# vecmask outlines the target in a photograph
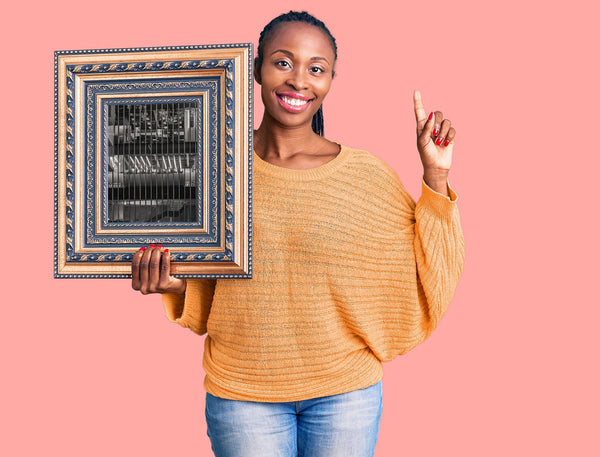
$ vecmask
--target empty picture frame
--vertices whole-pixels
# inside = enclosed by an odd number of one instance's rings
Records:
[[[54,274],[55,278],[131,278],[131,257],[142,245],[159,244],[170,250],[171,274],[180,277],[251,278],[252,218],[252,44],[224,44],[218,45],[65,51],[55,51],[55,229]]]

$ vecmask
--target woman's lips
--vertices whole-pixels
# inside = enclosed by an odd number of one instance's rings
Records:
[[[280,104],[283,108],[290,112],[300,112],[306,109],[313,100],[300,94],[292,93],[285,92],[283,93],[276,93],[277,97]]]

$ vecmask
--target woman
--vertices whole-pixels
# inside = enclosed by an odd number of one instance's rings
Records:
[[[265,112],[260,126],[254,135],[253,279],[183,280],[169,276],[169,250],[156,245],[138,250],[132,263],[133,288],[144,293],[161,293],[168,318],[199,334],[207,333],[204,352],[207,427],[215,456],[279,456],[373,456],[382,409],[382,363],[408,351],[428,337],[446,311],[462,271],[464,248],[455,194],[447,182],[456,131],[438,110],[427,117],[418,90],[414,94],[418,148],[424,168],[421,199],[415,204],[391,168],[370,153],[349,148],[323,138],[322,104],[331,86],[337,54],[336,42],[324,24],[306,13],[291,12],[273,19],[260,34],[254,77],[260,86]]]

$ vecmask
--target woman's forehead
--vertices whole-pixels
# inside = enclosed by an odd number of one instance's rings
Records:
[[[265,55],[269,55],[280,49],[291,51],[295,54],[294,50],[314,56],[321,56],[333,60],[334,58],[334,51],[330,40],[326,34],[318,27],[308,24],[300,22],[285,22],[278,25],[273,31],[270,37],[266,40],[264,48]]]

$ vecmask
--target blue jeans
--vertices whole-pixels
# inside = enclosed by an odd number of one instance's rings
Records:
[[[378,435],[382,409],[382,382],[380,381],[372,386],[346,393],[300,401],[270,403],[233,400],[225,399],[206,393],[206,412],[207,430],[215,457],[373,457]]]

